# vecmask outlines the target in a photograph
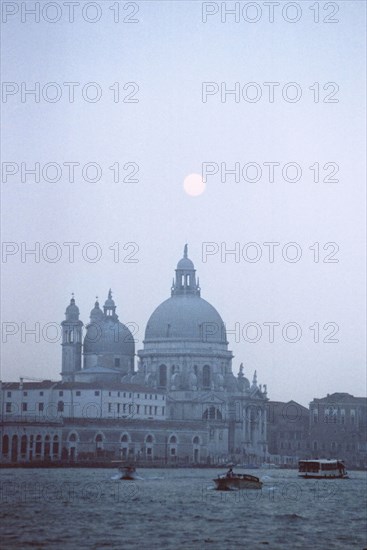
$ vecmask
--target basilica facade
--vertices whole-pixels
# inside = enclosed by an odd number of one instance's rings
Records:
[[[228,346],[225,324],[216,309],[203,298],[193,262],[189,259],[187,244],[182,258],[178,262],[171,288],[171,295],[154,310],[147,323],[142,349],[136,352],[133,334],[118,318],[116,305],[110,290],[102,309],[96,300],[83,338],[83,324],[74,296],[66,309],[62,330],[62,362],[61,381],[24,382],[3,382],[0,391],[3,432],[1,457],[3,461],[83,459],[99,456],[168,462],[209,463],[233,460],[244,462],[263,462],[267,456],[266,432],[267,388],[258,384],[255,371],[251,382],[245,377],[243,365],[239,364],[237,376],[232,371],[233,355]]]

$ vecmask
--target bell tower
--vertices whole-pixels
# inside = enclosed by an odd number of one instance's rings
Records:
[[[82,331],[83,323],[79,319],[79,309],[75,303],[74,295],[73,294],[70,303],[66,309],[65,316],[65,320],[61,323],[62,329],[62,371],[61,373],[63,382],[72,382],[74,378],[74,373],[81,370],[81,358],[82,336]]]

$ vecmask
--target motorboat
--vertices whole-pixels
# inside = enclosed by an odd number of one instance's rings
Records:
[[[218,475],[218,477],[213,480],[216,486],[216,489],[225,491],[232,490],[257,489],[261,489],[263,485],[262,481],[257,477],[252,475],[247,474],[233,473],[231,469],[226,474]]]
[[[137,476],[135,467],[131,466],[121,466],[119,467],[119,471],[121,474],[121,480],[136,480]]]
[[[333,459],[312,459],[310,460],[303,460],[299,461],[299,469],[298,476],[307,479],[344,479],[349,477],[344,464],[341,460]]]

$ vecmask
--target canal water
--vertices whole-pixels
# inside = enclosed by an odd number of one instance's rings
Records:
[[[259,476],[265,482],[261,491],[217,492],[211,479],[221,472],[213,469],[143,469],[138,472],[143,479],[135,481],[119,481],[112,469],[1,469],[1,500],[0,549],[110,549],[203,549],[223,550],[243,548],[252,549],[268,548],[275,549],[367,549],[366,532],[366,472],[350,472],[351,479],[323,481],[298,479],[296,470],[247,470],[251,474]]]

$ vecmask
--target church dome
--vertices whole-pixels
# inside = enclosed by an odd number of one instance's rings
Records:
[[[188,294],[188,295],[181,294],[179,295],[174,295],[158,306],[151,316],[147,324],[145,335],[145,341],[160,340],[193,340],[205,342],[209,342],[226,343],[226,333],[225,326],[219,314],[214,307],[197,295]]]
[[[190,269],[194,269],[194,265],[192,261],[188,258],[184,257],[179,261],[177,265],[177,269],[181,269],[183,270]]]
[[[88,326],[84,340],[84,353],[89,355],[89,353],[98,355],[105,354],[110,354],[122,356],[134,356],[135,352],[135,344],[133,336],[128,328],[118,320],[115,303],[112,299],[112,292],[110,290],[102,311],[99,307],[98,301],[96,301],[95,306],[91,311],[90,322]]]
[[[199,283],[196,279],[194,264],[188,257],[188,246],[185,244],[183,258],[177,263],[176,275],[171,288],[171,297],[157,307],[148,321],[145,333],[145,343],[152,341],[182,341],[186,340],[207,343],[214,343],[227,344],[225,326],[219,314],[213,306],[200,297],[200,290]]]
[[[117,355],[129,355],[133,356],[135,352],[135,345],[133,336],[128,328],[120,322],[105,317],[103,320],[91,322],[88,326],[84,340],[84,353],[89,353],[100,354],[109,353]]]
[[[70,304],[67,307],[65,312],[66,320],[70,321],[79,319],[79,308],[76,306],[74,297],[70,300]]]

